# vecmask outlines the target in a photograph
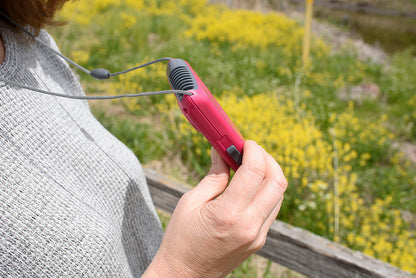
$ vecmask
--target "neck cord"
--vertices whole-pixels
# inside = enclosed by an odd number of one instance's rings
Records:
[[[131,71],[145,67],[158,62],[170,60],[172,58],[166,57],[157,59],[135,67],[115,73],[111,73],[105,69],[97,69],[89,70],[81,66],[65,56],[48,45],[8,16],[5,12],[0,9],[0,14],[23,32],[32,38],[37,42],[60,57],[80,70],[88,74],[96,79],[108,79],[112,76],[115,76],[127,73]],[[114,99],[130,97],[147,96],[166,94],[193,95],[191,92],[180,90],[168,90],[149,92],[126,94],[111,96],[76,96],[63,94],[44,90],[28,86],[11,81],[4,78],[0,76],[0,80],[6,84],[21,88],[26,89],[45,94],[74,99],[91,100],[110,99]]]

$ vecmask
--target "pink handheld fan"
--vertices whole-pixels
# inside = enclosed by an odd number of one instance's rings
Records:
[[[205,85],[187,62],[181,59],[171,59],[168,64],[167,69],[167,75],[171,88],[175,90],[189,91],[193,95],[176,94],[179,106],[181,110],[187,119],[197,131],[201,132],[210,143],[218,152],[227,164],[235,171],[238,169],[242,162],[244,140],[241,134],[231,121],[225,112]]]

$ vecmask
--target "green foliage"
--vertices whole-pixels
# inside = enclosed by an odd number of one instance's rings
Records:
[[[392,58],[392,62],[390,66],[385,69],[385,73],[380,78],[380,85],[386,95],[387,101],[387,109],[392,117],[393,126],[392,127],[396,134],[406,140],[416,141],[416,73],[416,57],[411,55],[411,50],[409,50],[404,52],[395,54]]]

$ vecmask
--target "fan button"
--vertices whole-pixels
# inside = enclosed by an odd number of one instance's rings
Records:
[[[227,148],[227,152],[239,166],[240,165],[242,164],[242,156],[241,154],[234,145],[231,145],[231,146]]]

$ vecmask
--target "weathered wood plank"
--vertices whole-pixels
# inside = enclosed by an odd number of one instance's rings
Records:
[[[287,224],[280,221],[275,221],[269,231],[265,246],[258,253],[258,254],[279,264],[311,277],[338,277],[342,278],[365,277],[376,277],[401,278],[412,277],[412,275],[386,263],[365,255],[360,252],[352,250],[310,232]],[[189,188],[173,182],[166,178],[148,170],[145,171],[150,192],[154,202],[157,207],[170,213],[175,209],[176,205],[180,198]]]
[[[271,227],[265,246],[258,253],[266,258],[311,277],[343,277],[347,278],[356,277],[411,277],[411,275],[391,265],[375,259],[357,251],[354,251],[341,245],[302,229],[287,224],[277,220]]]

